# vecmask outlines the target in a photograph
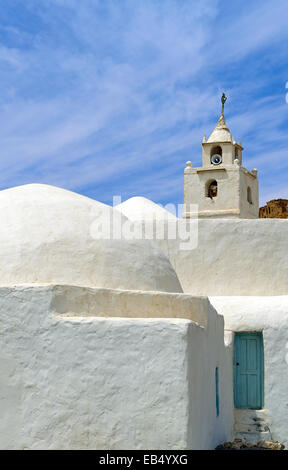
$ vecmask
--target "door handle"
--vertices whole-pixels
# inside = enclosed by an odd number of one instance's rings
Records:
[[[240,365],[238,361],[236,364],[236,366],[239,366]]]

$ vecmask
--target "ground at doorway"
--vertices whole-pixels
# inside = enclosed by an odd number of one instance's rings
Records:
[[[256,445],[255,443],[251,443],[242,439],[234,439],[234,441],[232,442],[226,442],[216,447],[216,450],[284,450],[285,446],[277,441],[271,440],[259,441]]]

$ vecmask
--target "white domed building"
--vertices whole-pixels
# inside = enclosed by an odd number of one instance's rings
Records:
[[[209,385],[214,378],[216,364],[227,360],[223,339],[223,321],[206,299],[184,294],[177,275],[168,258],[152,240],[120,238],[118,232],[131,222],[118,210],[66,190],[44,185],[33,184],[0,191],[1,230],[0,235],[0,309],[1,327],[0,447],[4,449],[62,449],[183,448],[214,445],[230,431],[223,418],[219,428],[213,406],[208,412],[203,406],[204,418],[191,406],[201,383],[210,402],[213,394]],[[188,380],[191,373],[197,378],[194,385]],[[215,432],[206,434],[205,426],[215,428]],[[208,375],[203,376],[202,369],[204,365]],[[200,353],[195,356],[196,342]],[[191,437],[193,427],[197,433]],[[209,343],[212,348],[206,353]]]
[[[119,240],[112,237],[113,224],[121,226],[127,219],[106,205],[69,191],[46,185],[32,184],[0,191],[0,208],[2,227],[0,234],[1,257],[0,276],[3,285],[24,284],[43,284],[56,283],[95,287],[172,292],[182,292],[182,288],[169,260],[155,244],[148,240],[129,240],[123,237]]]
[[[287,445],[288,419],[286,415],[287,378],[288,306],[287,288],[288,270],[287,247],[288,220],[258,219],[258,185],[257,170],[249,171],[242,166],[242,144],[235,141],[222,114],[209,139],[203,138],[203,167],[196,168],[188,161],[184,173],[184,196],[186,207],[183,220],[143,197],[132,198],[113,208],[75,193],[46,185],[32,184],[0,191],[1,228],[0,233],[0,414],[0,449],[211,449],[236,436],[253,442],[265,439],[276,439]],[[183,233],[188,234],[190,244],[183,243]],[[150,239],[145,239],[143,227],[148,229]],[[149,231],[149,226],[158,222],[156,230]]]

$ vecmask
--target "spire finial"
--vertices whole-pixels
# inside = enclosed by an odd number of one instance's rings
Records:
[[[221,100],[222,104],[222,108],[221,115],[225,116],[224,115],[224,105],[227,100],[227,98],[224,92],[222,94]]]

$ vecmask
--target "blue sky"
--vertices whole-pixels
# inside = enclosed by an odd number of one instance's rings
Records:
[[[191,160],[194,166],[200,165],[202,135],[211,133],[219,117],[221,92],[228,94],[225,116],[234,138],[244,145],[243,164],[249,169],[256,167],[259,172],[261,204],[275,197],[288,198],[288,104],[286,100],[288,73],[288,4],[287,0],[255,0],[248,2],[232,0],[0,0],[0,189],[33,182],[47,183],[76,191],[111,205],[113,195],[121,195],[123,200],[136,195],[142,195],[162,204],[183,202],[183,169],[187,160]]]

